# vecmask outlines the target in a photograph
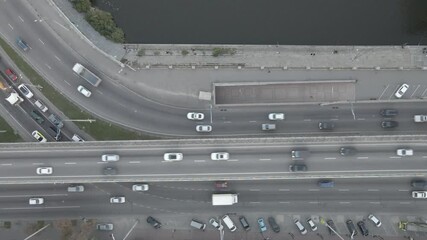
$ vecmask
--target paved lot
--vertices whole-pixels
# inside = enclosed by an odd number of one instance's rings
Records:
[[[215,98],[215,105],[224,105],[231,104],[235,105],[242,104],[269,104],[273,103],[284,104],[307,103],[332,102],[339,101],[355,101],[355,80],[337,80],[333,81],[323,80],[317,81],[298,81],[278,82],[246,83],[218,84],[214,84]]]

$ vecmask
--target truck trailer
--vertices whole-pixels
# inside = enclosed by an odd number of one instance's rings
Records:
[[[90,71],[82,65],[78,63],[76,63],[73,68],[73,71],[92,85],[96,87],[100,84],[102,80],[96,75]]]
[[[238,198],[237,194],[212,194],[212,205],[215,206],[228,205],[232,205],[238,202]]]
[[[427,232],[427,223],[423,222],[414,222],[400,221],[399,224],[399,229],[403,230],[404,231],[421,232]]]

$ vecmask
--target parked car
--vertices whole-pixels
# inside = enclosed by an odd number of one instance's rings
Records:
[[[196,131],[199,132],[211,132],[212,130],[212,126],[210,125],[197,125],[196,127]]]
[[[164,160],[167,161],[179,161],[183,160],[183,154],[181,153],[165,153],[164,156]]]
[[[98,223],[100,224],[96,224],[96,230],[103,231],[113,231],[114,227],[115,226],[111,223]]]
[[[159,229],[161,227],[161,223],[155,219],[151,216],[148,216],[146,221],[156,229]]]
[[[45,121],[41,116],[39,112],[35,110],[34,110],[30,112],[30,116],[37,122],[40,124],[41,124]]]
[[[76,134],[74,134],[71,139],[75,142],[85,142],[83,138]]]
[[[304,164],[293,164],[289,165],[289,171],[292,172],[303,172],[307,171],[307,166]]]
[[[412,191],[412,197],[418,199],[427,199],[427,191]]]
[[[214,218],[210,218],[209,221],[209,222],[212,226],[220,231],[223,230],[223,226],[219,224],[219,222],[215,219]]]
[[[24,84],[20,84],[18,87],[18,88],[25,97],[29,99],[33,97],[34,95],[28,87]]]
[[[118,161],[120,160],[120,156],[116,154],[103,154],[101,158],[102,161],[105,162],[113,162]]]
[[[368,217],[368,219],[372,221],[376,227],[380,227],[382,224],[380,220],[374,215],[373,214],[369,214]]]
[[[96,225],[96,229],[102,231],[112,231],[114,227],[115,226],[111,223],[101,223],[103,224],[98,224]]]
[[[40,197],[32,197],[34,198],[30,198],[29,201],[29,205],[42,205],[44,202],[44,198]]]
[[[103,170],[104,175],[116,175],[117,173],[117,169],[113,167],[105,167]]]
[[[192,219],[190,223],[190,226],[200,230],[204,231],[206,227],[206,226],[207,225],[202,222],[198,220]]]
[[[136,184],[132,185],[132,191],[148,191],[149,189],[149,185],[145,183],[140,183],[142,184]]]
[[[285,118],[285,114],[283,113],[271,113],[269,114],[268,115],[268,119],[273,121],[280,120],[284,120]]]
[[[335,235],[335,232],[337,232],[337,229],[332,219],[331,219],[327,221],[328,230],[330,235]]]
[[[396,92],[395,95],[396,98],[402,98],[403,96],[409,88],[409,85],[405,83],[401,85]]]
[[[65,125],[64,124],[60,118],[56,115],[55,114],[51,114],[50,116],[49,114],[48,120],[52,123],[59,128],[61,128]]]
[[[5,70],[5,73],[9,79],[13,81],[17,81],[18,80],[18,76],[17,75],[12,69],[9,68]]]
[[[36,169],[36,173],[39,175],[49,175],[53,174],[53,167],[39,167]]]
[[[225,152],[214,152],[216,153],[211,153],[211,160],[228,160],[229,158],[229,153]]]
[[[346,225],[350,233],[350,236],[355,236],[357,235],[357,231],[352,221],[352,219],[351,221],[350,219],[346,221]]]
[[[308,220],[307,218],[307,222],[310,227],[312,231],[316,231],[317,229],[317,227],[313,220],[310,218]]]
[[[358,225],[359,229],[363,236],[368,236],[369,234],[369,232],[364,222],[363,221],[359,221],[358,223],[357,221],[357,227]]]
[[[279,233],[280,232],[280,228],[278,224],[276,222],[274,218],[275,217],[269,217],[268,220],[270,226],[275,233]]]
[[[77,88],[78,92],[85,96],[86,97],[90,97],[92,93],[91,92],[91,91],[84,87],[85,86],[79,85]]]
[[[396,152],[397,155],[400,156],[413,156],[413,149],[397,149]]]
[[[357,150],[355,148],[351,147],[341,147],[340,150],[340,155],[343,156],[351,156],[356,154],[357,152]]]
[[[307,231],[300,221],[297,219],[295,219],[294,222],[301,234],[304,235],[308,232]]]
[[[39,100],[36,100],[34,104],[35,105],[43,112],[45,112],[49,109]]]
[[[251,230],[250,229],[250,226],[247,220],[244,216],[240,216],[239,219],[240,222],[244,230],[245,229],[247,231]]]
[[[110,199],[110,203],[117,204],[125,203],[125,197],[123,196],[114,196],[116,197],[111,197]]]
[[[384,109],[380,110],[380,115],[384,117],[393,117],[398,115],[398,110],[396,109]]]
[[[389,128],[393,128],[398,127],[398,122],[396,121],[382,121],[381,123],[381,127],[384,128],[388,129]]]
[[[267,229],[267,227],[266,226],[263,218],[260,218],[257,220],[259,228],[261,233],[266,231]]]
[[[204,114],[202,113],[191,112],[187,113],[187,119],[192,120],[203,120],[204,118]]]
[[[237,230],[237,228],[234,223],[228,215],[225,215],[222,217],[222,221],[227,227],[231,232],[233,232]]]
[[[32,132],[32,136],[40,142],[42,143],[47,142],[47,139],[38,131],[36,130]]]
[[[335,128],[335,124],[333,122],[329,122],[327,121],[325,122],[319,122],[319,129],[322,130],[333,130]]]

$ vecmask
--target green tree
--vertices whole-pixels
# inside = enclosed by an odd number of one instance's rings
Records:
[[[111,14],[107,12],[94,8],[89,11],[88,11],[86,15],[86,19],[91,26],[102,35],[111,40],[116,42],[123,43],[124,41],[124,34],[122,30],[116,26],[116,25]]]
[[[83,12],[85,13],[89,11],[91,7],[91,3],[90,0],[76,0],[72,1],[73,4],[75,9],[79,12]]]

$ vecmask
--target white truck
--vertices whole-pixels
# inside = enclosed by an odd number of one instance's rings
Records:
[[[427,122],[427,115],[414,115],[414,121],[417,122]]]
[[[214,206],[231,205],[232,205],[238,202],[238,195],[236,194],[212,194],[212,205]]]
[[[24,101],[24,99],[20,97],[18,93],[12,88],[10,87],[5,87],[9,85],[0,77],[0,89],[4,92],[6,97],[5,99],[12,105],[17,105],[22,102]]]
[[[92,85],[96,87],[100,84],[102,80],[96,75],[90,71],[82,65],[78,63],[76,63],[73,67],[73,71]]]

